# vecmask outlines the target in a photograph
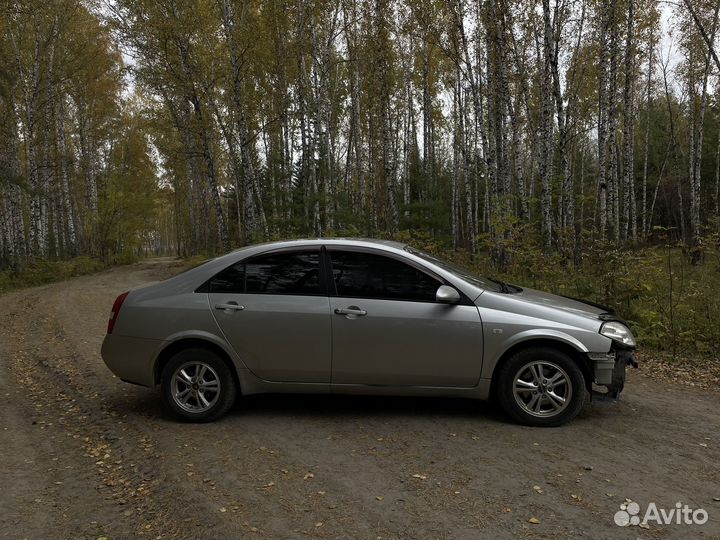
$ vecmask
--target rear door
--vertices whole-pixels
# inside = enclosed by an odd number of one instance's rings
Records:
[[[326,383],[331,379],[331,326],[329,301],[325,287],[320,247],[269,252],[237,263],[217,274],[208,284],[210,305],[218,325],[236,352],[256,376],[268,381]]]
[[[483,336],[481,323],[477,307],[465,298],[461,304],[451,305],[435,302],[437,288],[444,283],[440,278],[395,256],[386,255],[378,251],[342,249],[328,246],[332,275],[331,287],[336,288],[336,296],[331,296],[333,339],[332,354],[333,362],[332,383],[400,386],[470,387],[476,385],[481,372]]]

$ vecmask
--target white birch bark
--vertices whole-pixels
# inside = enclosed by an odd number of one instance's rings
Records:
[[[703,55],[705,59],[702,82],[699,115],[695,126],[697,135],[691,133],[691,150],[693,154],[691,159],[690,212],[691,234],[691,245],[695,246],[699,245],[701,238],[701,169],[705,116],[708,99],[708,81],[711,69],[711,52],[707,51]],[[720,0],[715,6],[708,45],[712,50],[715,42],[718,19],[720,11]],[[694,111],[691,107],[690,115],[694,116]]]
[[[635,53],[634,30],[635,21],[634,6],[635,0],[628,0],[628,5],[626,29],[624,72],[623,107],[624,112],[623,125],[623,186],[622,225],[622,239],[627,240],[629,234],[634,243],[637,239],[637,229],[634,164],[634,134],[635,118],[634,97],[635,75]]]
[[[552,106],[552,65],[554,53],[553,48],[553,29],[549,0],[542,0],[543,22],[543,59],[541,108],[542,152],[540,168],[541,186],[541,206],[543,243],[546,249],[550,248],[553,236],[552,217],[552,188],[551,181],[553,173],[553,156],[552,145],[554,129]]]

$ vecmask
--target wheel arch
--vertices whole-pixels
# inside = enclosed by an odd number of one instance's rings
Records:
[[[552,348],[566,354],[576,362],[582,372],[586,387],[590,391],[592,387],[592,379],[589,361],[584,351],[580,350],[568,341],[563,340],[552,337],[541,337],[523,340],[515,343],[503,352],[493,368],[490,391],[491,398],[495,400],[497,387],[497,379],[502,367],[513,355],[522,350],[541,347]]]
[[[170,342],[163,347],[157,355],[154,364],[154,381],[155,385],[159,385],[161,376],[164,369],[167,364],[172,357],[179,352],[191,348],[201,348],[215,353],[225,362],[233,376],[238,392],[240,392],[240,382],[236,365],[226,350],[218,344],[210,340],[200,337],[184,337]]]

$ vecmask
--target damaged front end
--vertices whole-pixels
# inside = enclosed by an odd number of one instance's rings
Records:
[[[599,397],[617,399],[624,387],[626,375],[626,367],[631,366],[638,369],[638,363],[634,356],[634,349],[630,348],[624,348],[614,347],[607,353],[589,353],[588,356],[591,362],[592,370],[592,381],[594,385],[606,387],[606,392],[593,391],[592,396]]]
[[[592,382],[595,386],[605,387],[606,391],[591,391],[591,397],[616,400],[623,389],[625,382],[627,365],[638,369],[638,363],[634,355],[636,347],[636,342],[627,322],[617,316],[614,310],[604,306],[596,305],[607,310],[597,316],[603,322],[599,332],[613,341],[609,352],[603,353],[587,353],[590,361]]]

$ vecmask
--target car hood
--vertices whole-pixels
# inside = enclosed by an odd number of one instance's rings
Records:
[[[559,310],[581,316],[597,319],[600,314],[607,313],[614,313],[611,308],[591,302],[532,289],[527,288],[523,288],[523,290],[509,295],[521,301],[538,305],[544,307]]]

